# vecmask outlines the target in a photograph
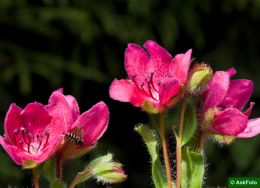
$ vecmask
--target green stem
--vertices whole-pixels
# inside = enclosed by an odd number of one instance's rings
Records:
[[[165,133],[164,120],[165,122],[165,114],[163,113],[161,113],[160,116],[159,124],[161,140],[162,140],[163,152],[165,166],[166,170],[167,180],[168,188],[172,188],[172,182],[171,171],[171,167],[170,165],[168,152],[167,143]]]
[[[198,146],[198,150],[201,154],[203,151],[204,147],[204,143],[206,136],[206,134],[202,131],[201,130],[199,137]]]
[[[183,130],[184,118],[186,107],[186,96],[184,96],[183,100],[181,105],[180,118],[179,126],[178,135],[176,139],[176,168],[177,172],[176,179],[176,188],[180,188],[181,186],[181,170],[182,152],[182,140]]]
[[[69,188],[74,188],[77,184],[75,179],[74,179],[69,186]]]
[[[34,188],[39,188],[39,179],[38,181],[39,176],[37,167],[32,169],[33,180],[33,184]]]
[[[62,181],[62,156],[59,154],[57,154],[56,163],[56,174],[58,181]]]

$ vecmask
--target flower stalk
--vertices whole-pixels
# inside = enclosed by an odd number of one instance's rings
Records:
[[[37,168],[33,168],[32,170],[33,180],[33,187],[35,188],[39,188],[39,179],[38,181],[39,177],[38,170]]]
[[[202,131],[201,130],[199,137],[198,144],[197,148],[198,146],[198,152],[202,153],[204,148],[204,143],[206,136],[204,132]]]
[[[62,156],[59,154],[57,154],[56,161],[56,176],[58,180],[58,181],[62,181]]]
[[[159,122],[160,134],[162,142],[163,151],[164,161],[166,170],[167,180],[168,188],[172,188],[172,183],[171,170],[171,166],[170,166],[168,150],[167,146],[167,142],[165,134],[165,128],[164,124],[165,118],[165,113],[161,113],[160,116]]]
[[[181,186],[181,170],[182,152],[182,139],[183,131],[184,117],[186,108],[186,104],[187,96],[185,95],[182,101],[181,107],[180,118],[179,126],[178,135],[176,138],[176,168],[177,172],[176,179],[176,188],[180,188]]]

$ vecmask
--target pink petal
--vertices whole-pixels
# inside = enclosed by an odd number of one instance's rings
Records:
[[[250,119],[248,122],[246,129],[244,131],[237,135],[238,138],[248,138],[253,137],[259,134],[260,134],[260,118],[256,118],[254,119]]]
[[[110,87],[109,92],[111,98],[122,102],[130,102],[135,106],[136,106],[140,107],[145,100],[152,100],[148,97],[150,96],[147,96],[141,91],[129,80],[125,80],[123,79],[119,80],[115,79],[112,83]]]
[[[135,44],[128,44],[128,46],[126,50],[125,51],[125,68],[128,75],[130,79],[134,81],[139,85],[141,85],[144,81],[144,80],[148,75],[148,71],[149,73],[148,67],[149,59],[147,54],[145,50],[141,47]]]
[[[170,69],[171,71],[170,67],[174,64],[172,64],[172,57],[168,52],[167,50],[166,50],[155,42],[150,40],[144,44],[144,46],[148,53],[149,57],[149,66],[148,68],[149,74],[153,74],[153,82],[156,83],[160,82],[165,78],[166,78],[171,75]]]
[[[54,137],[59,136],[66,133],[67,131],[71,129],[73,122],[72,115],[72,111],[71,107],[67,101],[66,97],[59,91],[58,90],[53,92],[49,99],[49,104],[45,107],[47,108],[49,113],[52,117],[51,126],[48,127],[48,132],[49,130],[50,136],[49,141],[52,142],[56,140],[57,138]]]
[[[249,107],[244,113],[245,115],[249,117],[251,114],[253,106],[254,108],[255,103],[254,102],[250,102],[250,106]]]
[[[49,124],[51,120],[51,117],[43,105],[39,103],[35,102],[33,103],[29,103],[24,109],[21,113],[21,117],[23,121],[24,124],[23,127],[28,129],[28,132],[34,133],[38,132],[42,133]]]
[[[229,75],[231,77],[236,74],[236,70],[233,68],[231,68],[227,70],[227,72]]]
[[[100,102],[95,105],[89,110],[81,115],[75,123],[73,127],[81,129],[82,133],[82,137],[84,141],[84,146],[89,146],[93,144],[98,141],[99,138],[103,135],[107,128],[109,120],[109,112],[108,108],[104,102]]]
[[[169,80],[171,81],[164,82],[160,87],[159,93],[160,105],[162,105],[162,106],[166,104],[170,99],[176,95],[179,91],[180,86],[178,81],[176,80]]]
[[[189,69],[191,61],[191,57],[192,51],[191,49],[184,54],[179,54],[174,57],[173,62],[174,63],[172,67],[172,71],[171,71],[174,78],[178,80],[180,84],[182,84],[186,82],[187,76]]]
[[[240,109],[240,110],[245,106],[249,99],[253,91],[253,82],[250,80],[245,80],[241,79],[239,80],[233,80],[230,82],[229,89],[226,96],[224,100],[221,104],[227,107],[231,107]]]
[[[240,133],[246,128],[248,120],[247,116],[245,115],[237,109],[235,108],[228,108],[223,111],[215,113],[215,117],[211,127],[213,131],[214,131],[223,135],[236,135]]]
[[[72,111],[72,117],[74,123],[80,114],[80,112],[78,104],[75,98],[74,97],[70,95],[66,95],[66,97],[65,95],[66,99],[70,106]]]
[[[11,142],[12,142],[14,131],[14,130],[19,129],[23,126],[23,122],[20,116],[20,114],[22,110],[15,104],[11,104],[5,118],[4,128],[5,130],[5,135],[6,139],[7,139]]]
[[[214,75],[212,79],[209,83],[203,95],[204,100],[204,104],[203,109],[205,113],[209,108],[214,107],[215,107],[221,103],[224,99],[227,93],[229,87],[230,79],[229,75],[227,72],[221,71],[217,71]]]

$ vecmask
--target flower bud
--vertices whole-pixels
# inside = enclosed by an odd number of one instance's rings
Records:
[[[201,93],[203,89],[206,85],[212,76],[213,75],[212,70],[207,64],[196,64],[192,69],[189,76],[187,90],[192,94],[196,94]]]
[[[123,164],[116,162],[113,161],[113,155],[109,153],[107,155],[97,158],[88,164],[88,166],[81,172],[79,172],[73,181],[73,185],[76,185],[90,179],[90,178],[94,178],[99,182],[112,184],[115,183],[119,183],[125,180],[126,180],[127,176],[122,168]]]
[[[111,162],[104,163],[97,166],[93,169],[93,173],[95,173],[95,176],[97,180],[102,182],[105,183],[119,183],[123,181],[127,178],[127,176],[124,172],[122,168],[122,164],[120,163],[109,161]]]

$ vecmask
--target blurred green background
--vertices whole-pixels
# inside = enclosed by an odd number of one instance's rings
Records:
[[[111,152],[115,154],[115,159],[125,164],[125,169],[129,176],[128,181],[114,187],[152,187],[148,154],[139,136],[133,130],[135,124],[148,121],[146,115],[138,109],[126,104],[111,100],[108,95],[109,84],[115,77],[120,78],[126,77],[124,66],[124,51],[128,43],[136,43],[142,45],[146,40],[151,39],[156,41],[167,49],[172,55],[185,52],[189,48],[193,48],[193,59],[210,63],[214,70],[227,69],[232,66],[236,68],[238,72],[236,76],[253,80],[255,84],[255,90],[251,100],[257,102],[252,117],[259,116],[260,106],[260,0],[171,0],[95,0],[0,0],[0,101],[1,135],[3,135],[3,125],[5,114],[10,104],[14,102],[23,107],[29,102],[36,100],[45,104],[52,91],[63,86],[65,94],[71,94],[76,97],[81,107],[81,111],[85,111],[101,99],[107,103],[111,111],[111,118],[108,130],[99,143],[97,150],[79,160],[67,162],[64,171],[65,176],[70,180],[89,160],[97,156]],[[225,186],[229,177],[260,176],[260,136],[246,140],[237,140],[229,146],[222,146],[209,141],[206,146],[206,160],[207,166],[205,182],[205,187]],[[30,171],[23,171],[10,160],[5,152],[1,147],[0,152],[0,187],[14,186],[21,187],[31,186],[30,179]],[[102,187],[101,183],[97,186],[93,181],[81,187]],[[169,142],[174,142],[174,138],[170,138]]]

